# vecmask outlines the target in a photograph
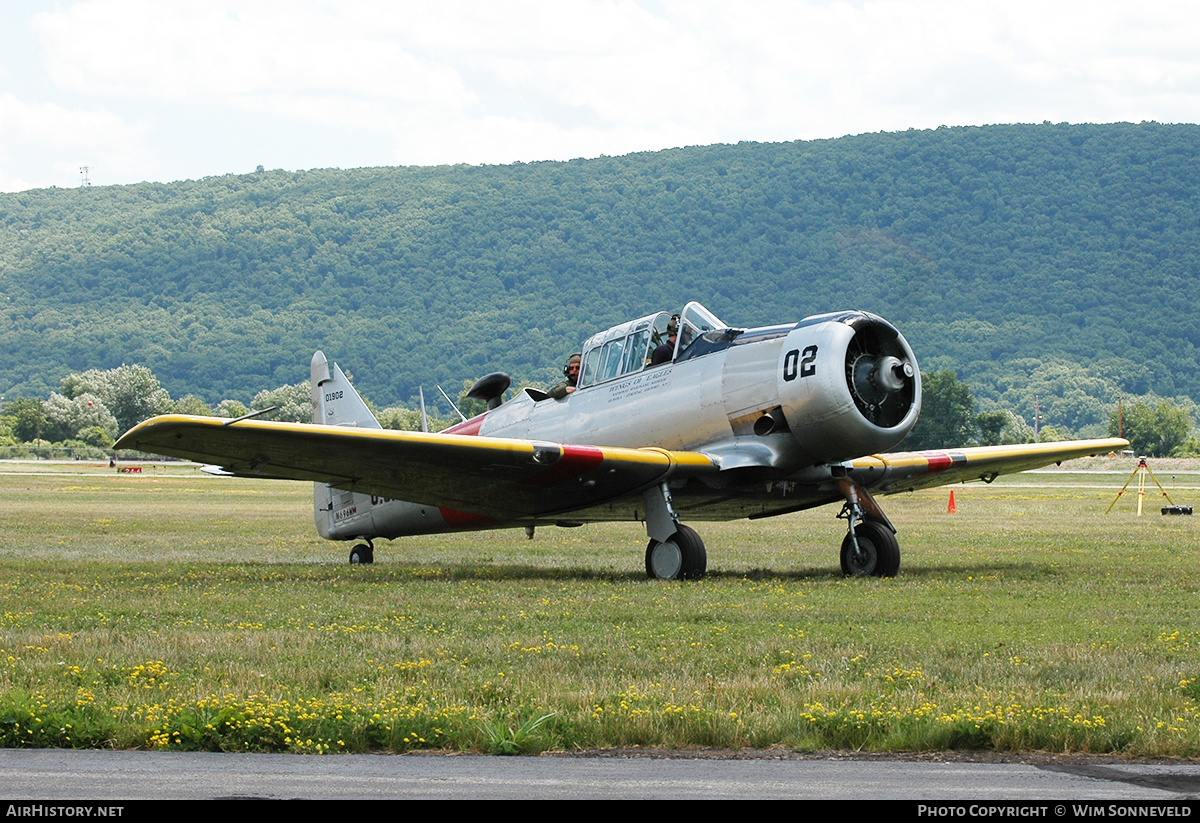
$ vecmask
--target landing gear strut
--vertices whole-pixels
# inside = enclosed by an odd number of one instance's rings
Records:
[[[373,564],[373,544],[371,540],[367,539],[367,543],[355,545],[351,550],[349,556],[349,563],[352,565],[367,564]]]
[[[859,522],[845,537],[841,546],[841,566],[844,576],[859,576],[894,577],[899,570],[900,556],[898,542],[888,526],[870,519]]]
[[[894,529],[875,501],[863,487],[844,479],[839,484],[839,488],[847,500],[838,516],[848,522],[848,533],[842,542],[840,556],[842,572],[847,576],[893,577],[898,573],[900,562],[900,552]]]
[[[645,563],[647,575],[652,579],[675,580],[692,580],[701,578],[706,574],[707,562],[706,549],[700,536],[691,528],[680,523],[678,517],[673,508],[669,488],[665,482],[646,490],[643,494],[646,510],[646,529],[650,538],[646,551]]]

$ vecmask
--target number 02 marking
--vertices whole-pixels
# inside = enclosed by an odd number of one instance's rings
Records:
[[[805,377],[815,375],[818,346],[812,345],[800,350],[794,349],[787,352],[784,359],[783,370],[783,377],[785,381],[790,381],[800,377]]]

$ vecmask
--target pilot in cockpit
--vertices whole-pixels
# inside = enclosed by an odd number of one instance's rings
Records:
[[[667,326],[667,341],[656,347],[651,355],[650,366],[657,366],[668,362],[673,358],[677,338],[679,317],[676,315],[672,317]]]
[[[581,366],[581,353],[576,353],[571,355],[563,370],[565,379],[554,386],[547,392],[548,396],[557,400],[561,400],[576,390]]]

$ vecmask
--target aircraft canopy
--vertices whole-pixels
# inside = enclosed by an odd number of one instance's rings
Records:
[[[614,327],[593,336],[584,342],[581,372],[577,387],[582,388],[641,371],[649,365],[651,355],[656,347],[668,340],[667,328],[672,316],[666,312],[658,312]],[[673,359],[693,340],[708,331],[727,328],[717,317],[697,302],[689,302],[679,316],[680,332]]]

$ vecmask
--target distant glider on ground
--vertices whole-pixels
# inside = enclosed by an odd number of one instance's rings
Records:
[[[696,531],[680,522],[767,517],[841,501],[848,532],[841,545],[841,568],[846,575],[895,576],[901,560],[895,530],[873,496],[996,476],[1125,447],[1126,440],[1111,439],[882,454],[902,441],[917,421],[921,402],[920,374],[914,354],[898,330],[880,317],[859,310],[821,315],[788,324],[752,329],[731,329],[694,301],[677,318],[662,311],[612,328],[585,341],[577,390],[559,400],[530,387],[501,403],[509,378],[497,373],[479,380],[471,393],[489,401],[488,411],[437,434],[383,430],[343,373],[318,350],[311,359],[313,425],[170,415],[151,418],[123,435],[115,446],[218,464],[235,476],[313,481],[316,528],[326,539],[363,541],[350,551],[350,563],[373,563],[374,539],[453,531],[625,521],[644,521],[649,539],[644,561],[650,578],[700,579],[708,568],[705,546]],[[668,337],[668,324],[677,322],[679,332],[669,361],[652,367],[651,355]]]

